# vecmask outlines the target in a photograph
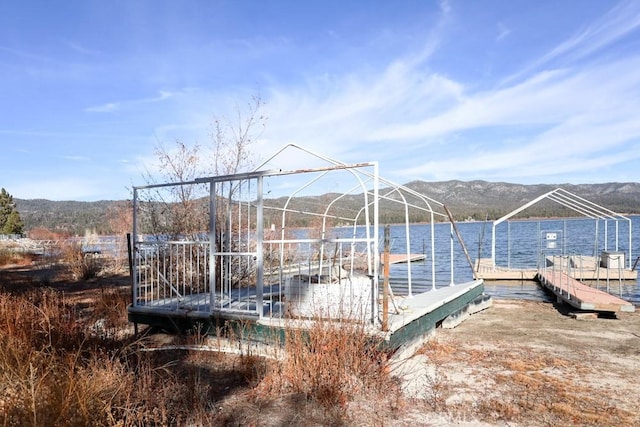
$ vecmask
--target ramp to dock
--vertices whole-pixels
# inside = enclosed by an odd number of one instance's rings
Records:
[[[558,300],[566,303],[577,309],[608,312],[634,312],[635,308],[633,304],[622,299],[584,284],[577,280],[569,276],[566,272],[560,271],[543,271],[538,273],[537,277],[539,282],[546,288],[550,290],[557,296]]]

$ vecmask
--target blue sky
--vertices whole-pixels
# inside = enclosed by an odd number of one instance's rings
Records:
[[[519,183],[585,183],[638,181],[640,160],[640,2],[595,0],[377,1],[39,1],[28,0],[0,2],[0,182],[14,197],[62,200],[130,199],[130,186],[144,184],[143,170],[153,170],[155,146],[180,140],[188,144],[208,141],[214,117],[233,117],[235,109],[260,95],[267,124],[253,150],[257,159],[264,159],[287,143],[296,143],[345,162],[379,161],[381,175],[401,184],[412,180],[478,179]]]

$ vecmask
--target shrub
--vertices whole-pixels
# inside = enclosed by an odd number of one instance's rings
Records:
[[[382,395],[386,396],[383,400],[393,406],[401,394],[398,384],[389,374],[388,355],[383,349],[381,340],[367,333],[365,324],[353,322],[334,322],[326,320],[318,320],[310,323],[309,329],[302,329],[291,325],[287,328],[284,361],[269,373],[256,389],[261,394],[265,392],[284,394],[302,394],[308,400],[315,401],[328,409],[345,411],[350,403],[362,397],[375,400]]]
[[[60,252],[63,262],[69,267],[72,277],[76,280],[85,280],[96,277],[100,270],[100,263],[98,258],[91,254],[84,254],[81,243],[69,240],[68,240],[61,244]]]

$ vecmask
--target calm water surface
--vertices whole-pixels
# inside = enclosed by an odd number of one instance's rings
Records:
[[[625,267],[629,268],[629,222],[625,222],[599,221],[578,218],[572,219],[533,221],[514,221],[501,223],[496,229],[496,265],[514,268],[536,268],[539,254],[550,255],[584,255],[600,257],[602,251],[616,251],[625,253]],[[492,222],[465,222],[457,225],[472,260],[491,257]],[[521,281],[501,282],[485,282],[486,292],[496,297],[553,301],[553,299],[535,282]],[[448,286],[451,282],[450,241],[450,224],[435,224],[435,263],[436,287]],[[423,262],[412,263],[411,270],[415,293],[430,289],[432,281],[432,263],[430,256]],[[410,225],[410,252],[429,254],[431,229],[429,224]],[[454,238],[454,254],[453,269],[455,284],[472,280],[472,272],[460,244]],[[405,225],[392,225],[391,230],[391,253],[406,253]],[[640,216],[631,216],[631,265],[640,255]],[[638,281],[622,283],[621,297],[640,306],[640,286]],[[406,276],[407,264],[392,265],[391,276]],[[546,238],[549,232],[555,234],[557,240],[550,242]],[[610,284],[616,295],[619,291],[617,281]],[[404,291],[402,284],[395,284],[397,294]]]

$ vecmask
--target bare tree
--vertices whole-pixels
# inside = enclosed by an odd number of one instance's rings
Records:
[[[258,96],[254,96],[244,109],[236,106],[234,119],[214,117],[213,128],[208,143],[201,145],[197,143],[189,144],[176,140],[173,146],[167,147],[163,142],[158,142],[154,153],[158,161],[162,180],[166,182],[189,182],[204,176],[231,175],[252,169],[255,163],[251,150],[251,146],[263,131],[266,123],[266,117],[260,113],[262,102]],[[205,231],[207,226],[206,212],[201,199],[209,193],[204,185],[181,185],[170,188],[170,196],[156,194],[165,204],[162,208],[150,209],[157,217],[151,219],[155,229],[174,235],[180,233],[190,235]],[[224,209],[217,209],[217,224],[224,225],[237,186],[230,182],[216,189],[216,202],[224,205]],[[147,172],[144,179],[150,184],[155,184],[157,180],[151,173]]]
[[[127,263],[127,245],[126,236],[132,228],[131,205],[130,201],[118,202],[113,205],[107,210],[106,215],[108,225],[111,231],[116,236],[113,261],[114,261],[114,269],[118,271],[126,267]]]
[[[250,102],[246,104],[245,110],[236,105],[234,121],[224,118],[215,118],[211,135],[211,150],[213,159],[211,173],[215,176],[227,176],[253,169],[256,163],[251,153],[251,147],[264,130],[266,123],[266,117],[260,113],[263,101],[255,95]],[[234,197],[241,183],[230,181],[220,184],[216,189],[216,227],[219,231],[216,235],[216,246],[227,252],[233,250],[234,235],[239,231],[233,229],[231,218],[235,214]],[[237,277],[245,277],[247,274],[236,272]]]
[[[211,149],[213,153],[213,160],[210,171],[214,175],[229,175],[237,173],[243,170],[247,171],[253,168],[255,164],[254,158],[251,154],[251,146],[262,133],[266,125],[267,118],[259,112],[263,105],[260,97],[254,96],[251,102],[247,103],[246,108],[242,109],[237,105],[235,109],[236,116],[233,121],[223,118],[215,117],[211,137]]]
[[[198,202],[206,194],[203,185],[178,185],[170,188],[170,207],[166,207],[160,212],[153,211],[155,215],[160,215],[166,218],[164,225],[167,233],[175,237],[180,235],[192,237],[206,230],[207,221],[203,214],[202,201]],[[201,176],[202,151],[200,145],[196,143],[190,146],[176,139],[173,149],[168,149],[160,142],[156,147],[155,154],[158,160],[161,172],[165,181],[178,183],[192,181]],[[160,226],[158,217],[155,226]]]
[[[227,176],[251,170],[255,163],[252,151],[252,145],[263,131],[266,123],[266,117],[261,114],[262,100],[258,97],[253,97],[244,108],[236,106],[233,119],[214,117],[210,139],[204,144],[189,144],[176,140],[174,145],[167,146],[160,142],[156,146],[155,153],[161,172],[163,182],[185,183],[194,181],[198,178],[209,176]],[[192,184],[158,188],[148,202],[140,201],[140,207],[146,212],[142,215],[156,235],[195,240],[204,235],[208,229],[209,217],[209,189],[207,184]],[[216,184],[214,198],[215,208],[215,225],[217,232],[213,242],[217,251],[229,252],[234,250],[240,239],[231,238],[240,231],[234,230],[231,219],[238,208],[238,204],[234,197],[242,187],[242,183],[238,181],[231,181]],[[216,262],[218,274],[222,274],[221,266],[226,263],[228,272],[234,270],[231,275],[239,282],[244,282],[248,273],[235,265],[229,256]],[[157,184],[157,180],[148,171],[145,177],[149,184]]]

